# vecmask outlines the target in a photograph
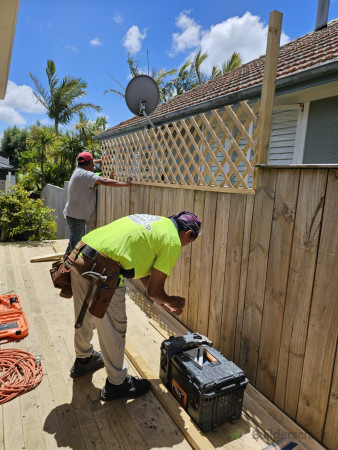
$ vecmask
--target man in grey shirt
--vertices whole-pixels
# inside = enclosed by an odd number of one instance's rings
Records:
[[[71,251],[81,239],[85,232],[86,221],[90,219],[95,210],[96,202],[96,194],[95,185],[101,185],[115,187],[128,187],[131,183],[131,178],[129,177],[126,182],[121,182],[114,180],[111,173],[110,178],[101,177],[93,172],[95,162],[101,164],[101,160],[94,160],[92,154],[88,152],[83,152],[78,155],[78,166],[73,173],[70,180],[68,189],[67,200],[63,213],[66,218],[67,223],[70,233],[69,243],[66,252]]]

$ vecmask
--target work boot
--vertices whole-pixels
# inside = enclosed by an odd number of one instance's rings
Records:
[[[123,383],[119,385],[115,385],[111,383],[106,378],[106,383],[101,392],[100,398],[104,401],[109,401],[123,397],[128,398],[134,398],[144,394],[148,391],[150,387],[150,382],[146,379],[140,378],[127,375],[127,376]]]
[[[95,350],[90,357],[84,358],[76,358],[74,363],[70,371],[71,378],[77,378],[82,376],[90,372],[93,372],[100,369],[104,367],[104,363],[102,357],[100,353]]]

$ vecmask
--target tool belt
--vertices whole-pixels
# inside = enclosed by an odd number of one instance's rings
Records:
[[[60,296],[66,298],[72,298],[71,280],[70,273],[71,268],[78,256],[81,250],[85,245],[84,243],[80,241],[72,252],[68,252],[61,260],[57,261],[52,264],[52,269],[50,269],[50,273],[54,287],[58,289],[61,289]]]
[[[85,272],[92,271],[103,275],[107,278],[105,282],[99,282],[96,290],[96,294],[92,300],[89,308],[89,312],[96,317],[101,318],[103,317],[118,286],[119,285],[121,268],[120,264],[85,244],[81,249],[81,256],[75,260],[72,270],[75,270],[80,276]]]

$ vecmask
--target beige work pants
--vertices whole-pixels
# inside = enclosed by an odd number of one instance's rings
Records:
[[[109,381],[114,384],[122,384],[127,374],[127,368],[124,364],[125,339],[127,326],[125,295],[126,290],[125,285],[117,288],[104,317],[100,319],[93,316],[87,311],[81,328],[75,330],[74,344],[76,357],[83,358],[90,356],[93,352],[93,345],[92,341],[93,335],[93,329],[97,329],[101,351]],[[75,270],[71,270],[71,279],[74,303],[75,323],[90,285],[90,281],[80,276]]]

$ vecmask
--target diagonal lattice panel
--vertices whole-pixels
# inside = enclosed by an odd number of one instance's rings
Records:
[[[253,170],[256,159],[257,133],[258,118],[260,101],[253,103],[242,101],[235,105],[227,105],[221,108],[182,119],[176,122],[115,137],[102,142],[103,173],[106,177],[112,170],[118,179],[124,180],[129,176],[139,183],[171,185],[178,185],[190,187],[247,192],[252,191]]]

